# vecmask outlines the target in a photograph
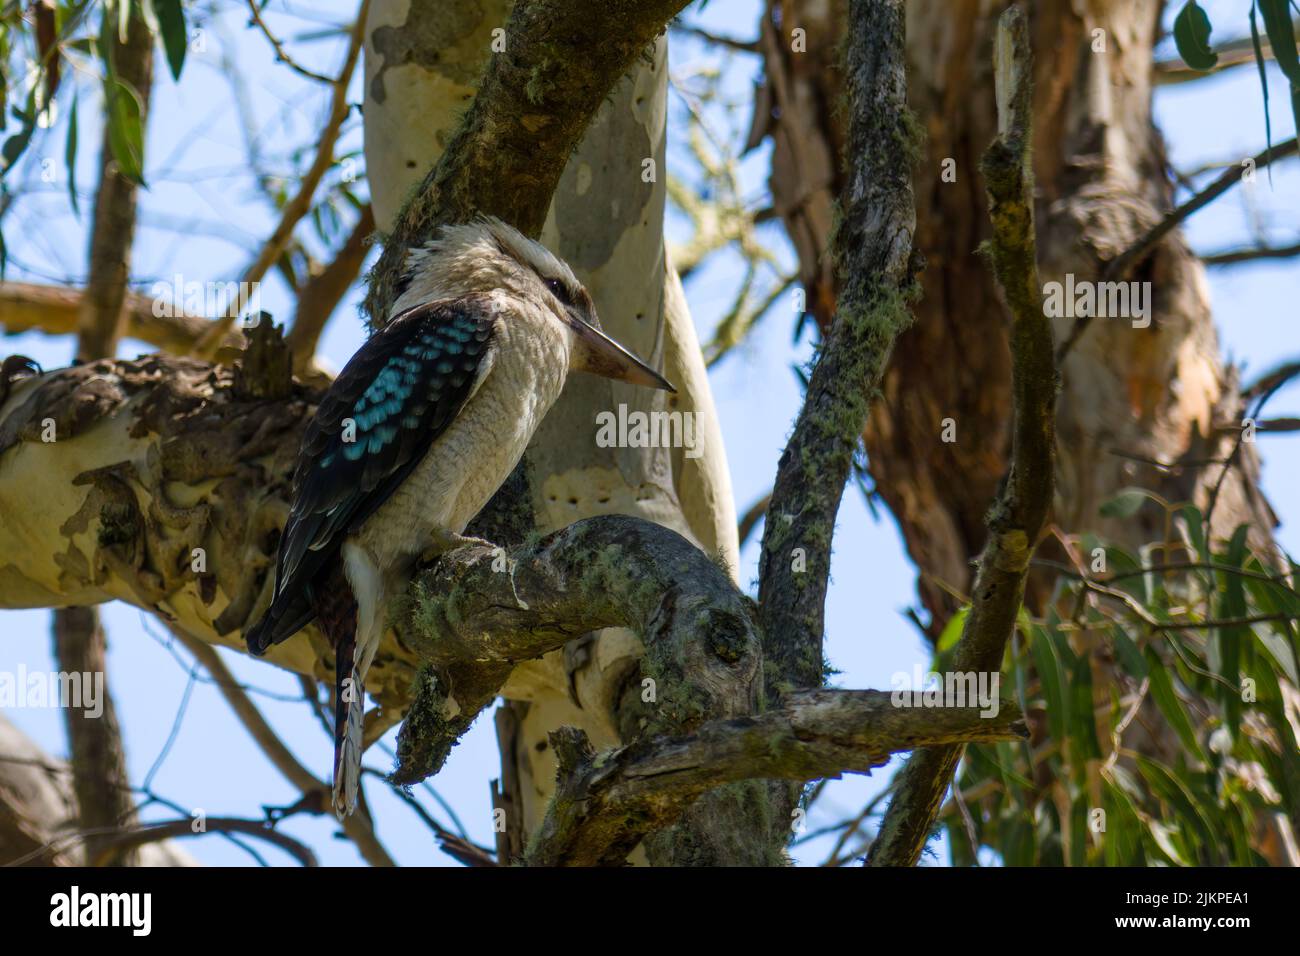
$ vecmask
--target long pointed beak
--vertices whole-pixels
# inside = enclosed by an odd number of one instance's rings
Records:
[[[570,313],[569,323],[575,335],[575,351],[572,368],[614,380],[675,392],[674,386],[657,371],[642,361],[617,342],[581,318]]]

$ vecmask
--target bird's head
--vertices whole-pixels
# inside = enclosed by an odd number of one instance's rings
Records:
[[[544,247],[496,218],[482,217],[470,223],[445,226],[434,241],[412,253],[409,280],[394,307],[395,314],[422,302],[494,291],[502,292],[517,304],[515,321],[523,316],[546,324],[549,331],[568,337],[571,370],[584,371],[615,380],[672,391],[676,391],[664,377],[602,331],[591,296],[564,262]]]

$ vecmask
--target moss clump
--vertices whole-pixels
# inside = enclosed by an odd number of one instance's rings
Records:
[[[432,667],[426,666],[418,671],[412,685],[411,702],[398,735],[396,765],[389,779],[400,786],[410,786],[434,774],[442,765],[458,737],[460,728],[444,716],[446,696]]]
[[[524,90],[525,97],[531,105],[538,106],[543,102],[547,89],[552,83],[547,75],[552,71],[552,60],[548,57],[543,57],[530,71]]]

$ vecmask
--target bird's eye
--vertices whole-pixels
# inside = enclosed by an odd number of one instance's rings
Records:
[[[558,279],[551,278],[543,281],[548,290],[564,305],[571,305],[572,303],[568,290],[564,283]]]

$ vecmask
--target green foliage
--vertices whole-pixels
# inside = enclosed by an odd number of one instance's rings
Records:
[[[10,119],[18,121],[0,148],[0,180],[7,180],[40,130],[57,120],[60,97],[70,109],[63,154],[69,199],[73,212],[79,214],[75,170],[78,140],[78,74],[98,72],[102,80],[104,99],[103,116],[113,157],[123,175],[143,185],[144,132],[141,93],[116,74],[113,46],[124,39],[132,16],[137,17],[162,44],[173,76],[179,78],[187,48],[187,30],[182,0],[63,0],[54,5],[52,18],[46,19],[42,10],[28,10],[26,4],[6,4],[0,14],[0,129],[6,128]],[[0,253],[0,271],[5,258]]]
[[[1263,20],[1275,60],[1289,82],[1292,109],[1297,131],[1300,135],[1300,60],[1289,7],[1290,0],[1256,0],[1251,10],[1251,27],[1256,59],[1259,66],[1265,101],[1267,109],[1267,90],[1263,56],[1259,40],[1255,12],[1257,8]],[[1266,129],[1268,145],[1271,150],[1271,131]]]
[[[1062,577],[1041,619],[1022,618],[1009,665],[1033,732],[1031,742],[970,747],[957,781],[967,814],[951,801],[943,813],[957,865],[971,865],[991,851],[1006,865],[1263,865],[1257,849],[1260,827],[1277,815],[1300,820],[1300,753],[1295,728],[1300,722],[1294,690],[1300,656],[1300,595],[1294,587],[1300,566],[1274,552],[1255,554],[1245,525],[1226,539],[1208,537],[1205,517],[1198,508],[1128,488],[1105,506],[1110,514],[1131,515],[1152,500],[1165,511],[1167,536],[1132,553],[1090,536],[1077,542],[1075,571]]]
[[[1197,70],[1206,71],[1214,68],[1218,61],[1218,56],[1210,49],[1209,42],[1211,26],[1208,16],[1195,0],[1188,0],[1175,19],[1173,32],[1179,54],[1190,67]]]
[[[1272,134],[1268,108],[1269,96],[1265,55],[1258,25],[1261,18],[1276,63],[1288,81],[1291,106],[1297,130],[1300,134],[1300,57],[1292,17],[1293,0],[1252,0],[1248,17],[1255,59],[1258,69],[1264,105],[1266,145],[1272,149]],[[1210,47],[1211,23],[1208,16],[1195,0],[1187,0],[1175,18],[1173,32],[1179,54],[1191,69],[1208,72],[1218,65],[1218,56]]]
[[[169,68],[174,79],[178,81],[183,67],[188,41],[184,12],[181,0],[152,0],[152,5],[156,15],[156,33],[161,37]]]
[[[121,175],[143,186],[144,135],[143,106],[139,93],[127,83],[111,75],[105,81],[106,121],[108,125],[108,136],[113,156]]]

